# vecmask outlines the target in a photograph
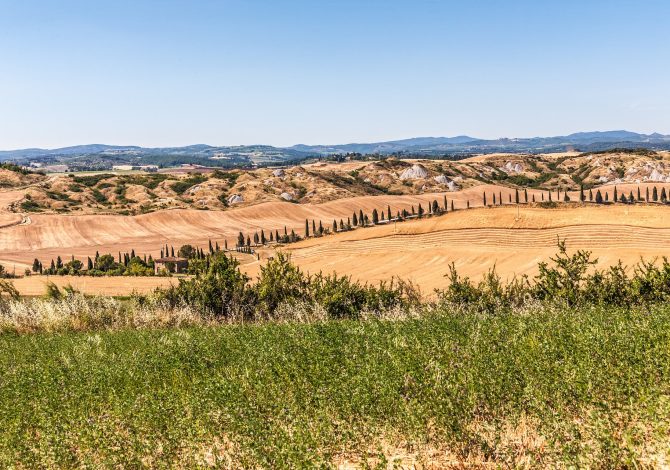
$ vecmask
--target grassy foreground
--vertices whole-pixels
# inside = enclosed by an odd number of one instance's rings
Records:
[[[670,305],[643,311],[593,307],[574,311],[546,307],[496,316],[438,313],[396,321],[334,321],[312,324],[258,324],[86,333],[0,334],[0,467],[197,467],[201,466],[275,468],[350,465],[385,466],[391,463],[430,463],[443,465],[489,461],[515,465],[593,465],[601,467],[668,464],[670,440]]]

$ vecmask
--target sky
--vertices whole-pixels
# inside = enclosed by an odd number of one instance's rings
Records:
[[[543,0],[471,1],[387,0],[131,0],[0,0],[0,149],[48,148],[95,143],[148,146],[269,144],[278,146],[381,141],[413,137],[467,135],[484,138],[562,135],[573,132],[622,129],[670,134],[670,3],[666,0]]]

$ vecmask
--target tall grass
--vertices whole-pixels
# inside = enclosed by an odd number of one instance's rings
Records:
[[[420,318],[306,323],[283,323],[25,335],[1,334],[0,344],[0,466],[29,468],[80,467],[148,467],[309,468],[322,466],[430,462],[436,465],[494,462],[503,466],[592,466],[604,468],[668,464],[670,412],[670,308],[666,305],[644,310],[596,307],[573,309],[548,307],[494,316],[439,310]]]

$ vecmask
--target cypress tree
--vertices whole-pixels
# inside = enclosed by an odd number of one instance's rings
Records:
[[[280,242],[280,238],[278,230],[275,230],[275,240],[278,244]]]
[[[512,201],[512,197],[511,193],[508,193],[508,201],[511,205]],[[516,195],[517,201],[518,204],[518,194]]]
[[[319,233],[319,235],[322,235],[324,231],[324,230],[321,220],[319,223],[319,229],[318,227]]]
[[[667,202],[667,196],[665,186],[663,189],[662,187],[660,199],[663,203]]]
[[[551,190],[549,190],[548,197],[548,201],[551,202],[552,202],[552,199]]]
[[[593,194],[591,189],[589,189],[589,201],[592,202],[593,202]]]
[[[640,188],[638,185],[637,190],[637,200],[640,201],[641,199],[641,195]]]
[[[564,191],[564,202],[570,202],[571,199],[570,198],[567,192],[568,191]]]
[[[161,249],[160,256],[161,258],[165,257],[164,249],[162,247]],[[97,258],[96,256],[96,260],[97,262]]]
[[[249,247],[251,246],[251,240],[249,236],[247,236],[246,241],[246,246]]]
[[[581,185],[580,188],[580,202],[584,202],[585,201],[585,197],[583,185]]]
[[[499,200],[499,205],[502,205],[503,203],[502,195],[500,191],[499,194],[498,202]]]
[[[353,226],[358,226],[358,219],[356,214],[354,211],[352,219]]]
[[[620,198],[620,202],[624,203],[627,202],[626,199],[626,197],[624,193],[622,191]]]
[[[466,202],[466,208],[469,209],[470,207],[470,203],[468,199]],[[453,199],[452,201],[452,211],[453,209]]]
[[[656,186],[654,186],[653,189],[652,196],[652,200],[655,202],[659,201],[658,200],[658,191]]]
[[[214,249],[213,245],[211,241],[211,240],[212,239],[208,240],[209,253],[212,254],[214,253]]]
[[[605,192],[605,202],[609,202],[609,193],[607,192]]]
[[[343,221],[341,218],[339,224],[340,231],[344,231],[345,230],[345,226]]]
[[[259,243],[259,236],[257,232],[254,235],[254,245],[258,245]]]
[[[520,203],[520,200],[519,191],[517,187],[515,190],[515,203],[518,204]]]
[[[437,200],[434,200],[432,204],[432,210],[433,214],[437,214],[439,211],[439,206]]]
[[[224,248],[227,252],[228,249],[228,246],[227,239],[225,239],[224,242]]]
[[[447,198],[445,194],[443,197],[443,206],[445,213],[448,209]]]
[[[238,238],[237,246],[243,246],[245,240],[244,235],[241,231],[240,233],[239,231]]]
[[[379,217],[378,212],[376,209],[373,209],[372,214],[372,221],[373,225],[377,225],[379,221]]]
[[[263,229],[262,228],[260,237],[261,243],[262,245],[266,245],[267,241],[265,234]]]
[[[597,204],[602,204],[603,202],[603,198],[600,190],[597,190],[597,191],[596,195],[595,200]]]
[[[269,231],[270,235],[270,242],[273,242],[274,240],[274,234],[271,230]]]
[[[220,250],[220,246],[218,241],[216,241],[215,244],[215,248],[216,252],[219,252]]]
[[[332,226],[333,228],[333,233],[336,233],[337,231],[337,223],[335,219],[334,218]]]
[[[487,205],[487,201],[486,194],[484,191],[483,198],[483,204],[485,208]]]
[[[537,202],[535,200],[535,194],[533,194],[532,197],[532,203],[533,203]]]
[[[364,225],[364,215],[362,211],[363,210],[359,210],[359,223],[360,225]]]
[[[284,230],[284,235],[287,236],[288,236],[287,228],[285,225]]]
[[[649,187],[646,187],[646,194],[645,201],[648,202],[650,201],[650,198]]]
[[[53,274],[54,274],[56,270],[55,264],[53,259],[51,260],[50,273]]]
[[[32,271],[36,273],[37,272],[39,271],[40,262],[39,261],[37,258],[35,258],[32,267]],[[90,258],[89,259],[90,261]]]
[[[305,221],[305,238],[308,238],[309,236],[309,223],[307,218]]]
[[[418,207],[418,216],[420,219],[423,215],[424,214],[424,210],[421,204],[419,204]]]
[[[617,202],[618,196],[617,188],[615,185],[613,193],[613,202]]]
[[[389,222],[392,218],[392,214],[391,210],[390,205],[387,205],[387,218]]]
[[[97,261],[99,257],[100,256],[98,251],[96,249],[95,258],[94,257],[95,261]]]
[[[635,203],[635,199],[632,191],[630,191],[629,198],[629,203]]]
[[[497,203],[496,202],[496,196],[494,192],[493,195],[493,205],[494,207]]]
[[[453,213],[454,209],[454,201],[452,198],[451,203],[451,210]],[[468,203],[469,205],[469,202]]]

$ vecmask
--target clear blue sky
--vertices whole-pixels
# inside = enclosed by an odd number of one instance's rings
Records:
[[[666,0],[463,1],[267,0],[211,1],[131,0],[0,0],[0,149],[98,143],[162,146],[202,143],[225,145],[264,143],[279,145],[373,141],[430,135],[448,136],[466,134],[481,137],[555,135],[578,131],[619,129],[670,134],[670,3]]]

